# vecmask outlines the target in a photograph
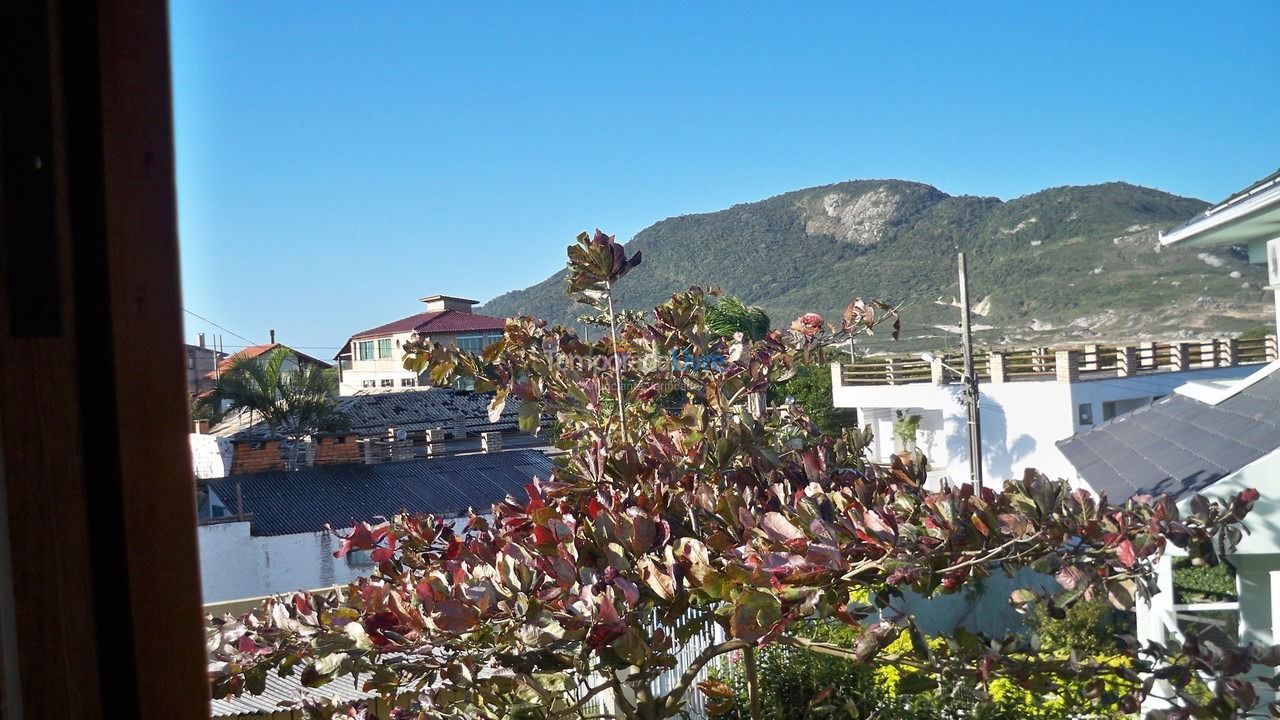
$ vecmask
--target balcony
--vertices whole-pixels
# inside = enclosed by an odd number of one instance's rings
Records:
[[[1253,339],[1218,338],[1199,341],[1149,342],[1117,346],[1087,345],[1072,347],[1048,347],[974,354],[974,366],[981,382],[1001,383],[1031,380],[1069,382],[1157,373],[1263,364],[1277,359],[1277,339],[1275,335]],[[943,385],[958,381],[959,377],[945,366],[962,367],[963,359],[960,354],[941,355],[930,362],[914,356],[902,355],[867,358],[840,366],[838,380],[841,387],[923,384]]]

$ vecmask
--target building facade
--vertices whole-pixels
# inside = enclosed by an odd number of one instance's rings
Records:
[[[184,345],[185,363],[185,374],[188,394],[194,396],[200,395],[213,389],[216,382],[214,373],[226,355],[206,346],[204,333],[199,333],[197,345]]]
[[[1253,340],[1225,339],[1193,342],[1145,343],[1127,347],[1087,346],[1054,350],[1044,349],[986,354],[978,359],[979,407],[984,483],[994,488],[1032,467],[1052,477],[1078,481],[1078,475],[1055,443],[1151,403],[1187,382],[1223,382],[1241,378],[1277,357],[1275,336]],[[871,451],[874,460],[887,461],[908,444],[895,433],[902,418],[920,417],[913,441],[930,461],[930,478],[966,482],[970,477],[967,411],[963,385],[945,366],[960,366],[960,358],[936,358],[932,362],[906,357],[889,357],[832,365],[833,405],[858,410],[860,425],[871,424],[875,437]]]
[[[358,333],[350,337],[335,357],[340,369],[340,395],[381,393],[410,390],[425,384],[418,374],[403,368],[404,351],[403,347],[415,335],[446,345],[477,353],[487,345],[501,338],[505,319],[474,314],[471,307],[478,301],[442,295],[436,295],[420,299],[426,306],[426,311]]]

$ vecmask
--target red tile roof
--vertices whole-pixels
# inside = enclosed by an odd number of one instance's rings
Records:
[[[221,374],[231,369],[233,362],[241,358],[248,359],[256,358],[266,354],[275,349],[283,347],[296,355],[302,364],[317,364],[327,368],[330,364],[277,343],[249,346],[220,360],[217,370],[206,373],[204,377],[208,379],[215,379]]]
[[[417,314],[358,333],[350,337],[339,351],[337,357],[347,353],[352,340],[398,333],[417,332],[426,334],[433,333],[455,333],[479,331],[502,330],[505,326],[506,319],[451,310],[444,310]]]

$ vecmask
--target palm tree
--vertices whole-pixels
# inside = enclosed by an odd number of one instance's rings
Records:
[[[283,436],[290,441],[289,469],[294,469],[301,441],[314,433],[344,429],[348,423],[346,416],[336,408],[337,378],[334,369],[298,363],[294,353],[280,346],[265,355],[254,358],[234,357],[230,369],[220,377],[211,395],[211,400],[218,404],[225,402],[229,411],[250,412],[250,422],[256,417],[261,419],[271,436]]]
[[[706,325],[711,332],[726,338],[732,338],[736,332],[742,332],[746,340],[760,340],[770,331],[770,318],[759,306],[748,306],[739,298],[732,296],[723,296],[706,308]]]

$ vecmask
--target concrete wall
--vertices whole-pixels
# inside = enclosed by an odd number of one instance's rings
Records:
[[[372,565],[355,565],[347,558],[333,558],[341,540],[325,531],[276,536],[252,536],[250,521],[234,521],[199,525],[198,534],[203,602],[207,604],[345,584],[371,571]],[[460,529],[467,521],[466,517],[453,520],[456,529]]]
[[[325,532],[266,537],[255,537],[250,534],[250,522],[244,521],[201,525],[198,530],[203,598],[206,603],[261,596],[347,583],[359,575],[362,568],[352,568],[345,559],[334,558],[332,554],[338,547],[338,539]]]
[[[971,631],[995,635],[1013,632],[1021,632],[1026,630],[1026,616],[1017,612],[1008,601],[1013,589],[1029,588],[1055,592],[1061,589],[1052,577],[1023,568],[1011,578],[998,573],[983,579],[978,585],[971,581],[967,588],[958,593],[927,598],[908,592],[902,603],[903,609],[908,612],[926,635],[950,634],[960,626]]]
[[[190,433],[190,444],[194,474],[196,478],[207,479],[224,477],[229,474],[232,460],[232,442],[227,438],[205,434]]]

